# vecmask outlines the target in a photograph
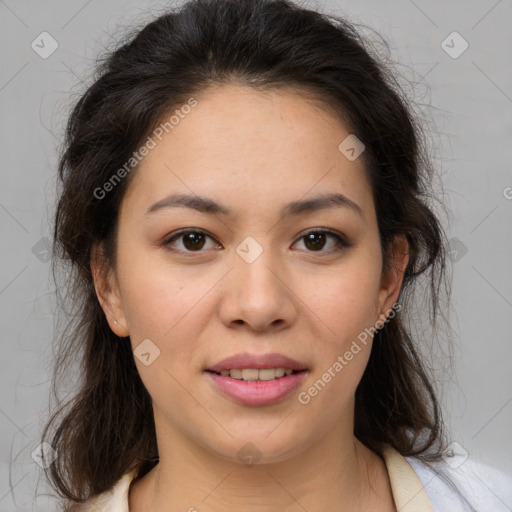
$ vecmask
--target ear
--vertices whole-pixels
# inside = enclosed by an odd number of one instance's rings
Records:
[[[114,270],[107,263],[102,245],[95,245],[91,252],[91,271],[96,292],[97,297],[105,314],[110,327],[113,332],[120,337],[127,337],[129,332],[124,311],[122,304],[122,299],[117,280]]]
[[[384,323],[394,305],[397,301],[401,290],[405,270],[409,261],[409,245],[404,235],[398,235],[393,239],[390,255],[389,269],[382,274],[381,286],[379,294],[379,308],[378,313],[380,313],[379,322],[380,324]]]

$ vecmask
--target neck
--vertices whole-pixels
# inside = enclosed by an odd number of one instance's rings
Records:
[[[339,429],[334,428],[314,445],[290,458],[276,463],[247,465],[241,462],[223,459],[185,438],[165,437],[168,449],[159,445],[160,461],[149,473],[130,488],[129,501],[130,512],[156,510],[200,512],[213,512],[241,510],[249,512],[273,512],[278,509],[283,512],[337,510],[357,511],[370,510],[395,510],[389,481],[383,460],[357,440],[353,435],[343,437]]]

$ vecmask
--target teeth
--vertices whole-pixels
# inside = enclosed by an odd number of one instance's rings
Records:
[[[281,367],[279,368],[257,369],[239,369],[223,370],[219,373],[223,376],[229,376],[236,379],[250,381],[258,380],[267,381],[282,377],[286,375],[287,376],[293,373],[293,369],[286,369]]]

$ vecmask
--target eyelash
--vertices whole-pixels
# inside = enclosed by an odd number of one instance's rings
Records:
[[[313,254],[319,253],[320,254],[329,254],[336,253],[353,246],[353,244],[346,241],[346,239],[340,234],[335,231],[325,228],[314,228],[305,232],[299,237],[298,241],[303,239],[308,235],[313,233],[318,234],[325,234],[330,235],[337,239],[337,244],[335,248],[329,250],[311,251],[306,251]],[[168,237],[166,237],[162,244],[164,246],[170,251],[183,253],[190,255],[197,253],[206,252],[203,250],[193,251],[177,249],[171,247],[171,242],[186,234],[194,233],[198,234],[202,234],[213,239],[215,239],[205,231],[199,228],[191,229],[192,228],[187,228],[174,233]]]

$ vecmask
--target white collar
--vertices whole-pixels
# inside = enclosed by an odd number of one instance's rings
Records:
[[[390,445],[386,444],[381,452],[384,459],[390,480],[393,496],[397,510],[401,512],[435,512],[435,511],[423,484],[414,470],[404,457]],[[88,500],[83,508],[83,512],[96,512],[100,510],[104,512],[129,512],[128,501],[128,495],[131,481],[135,478],[138,470],[134,468],[131,472],[125,473],[111,489]]]

